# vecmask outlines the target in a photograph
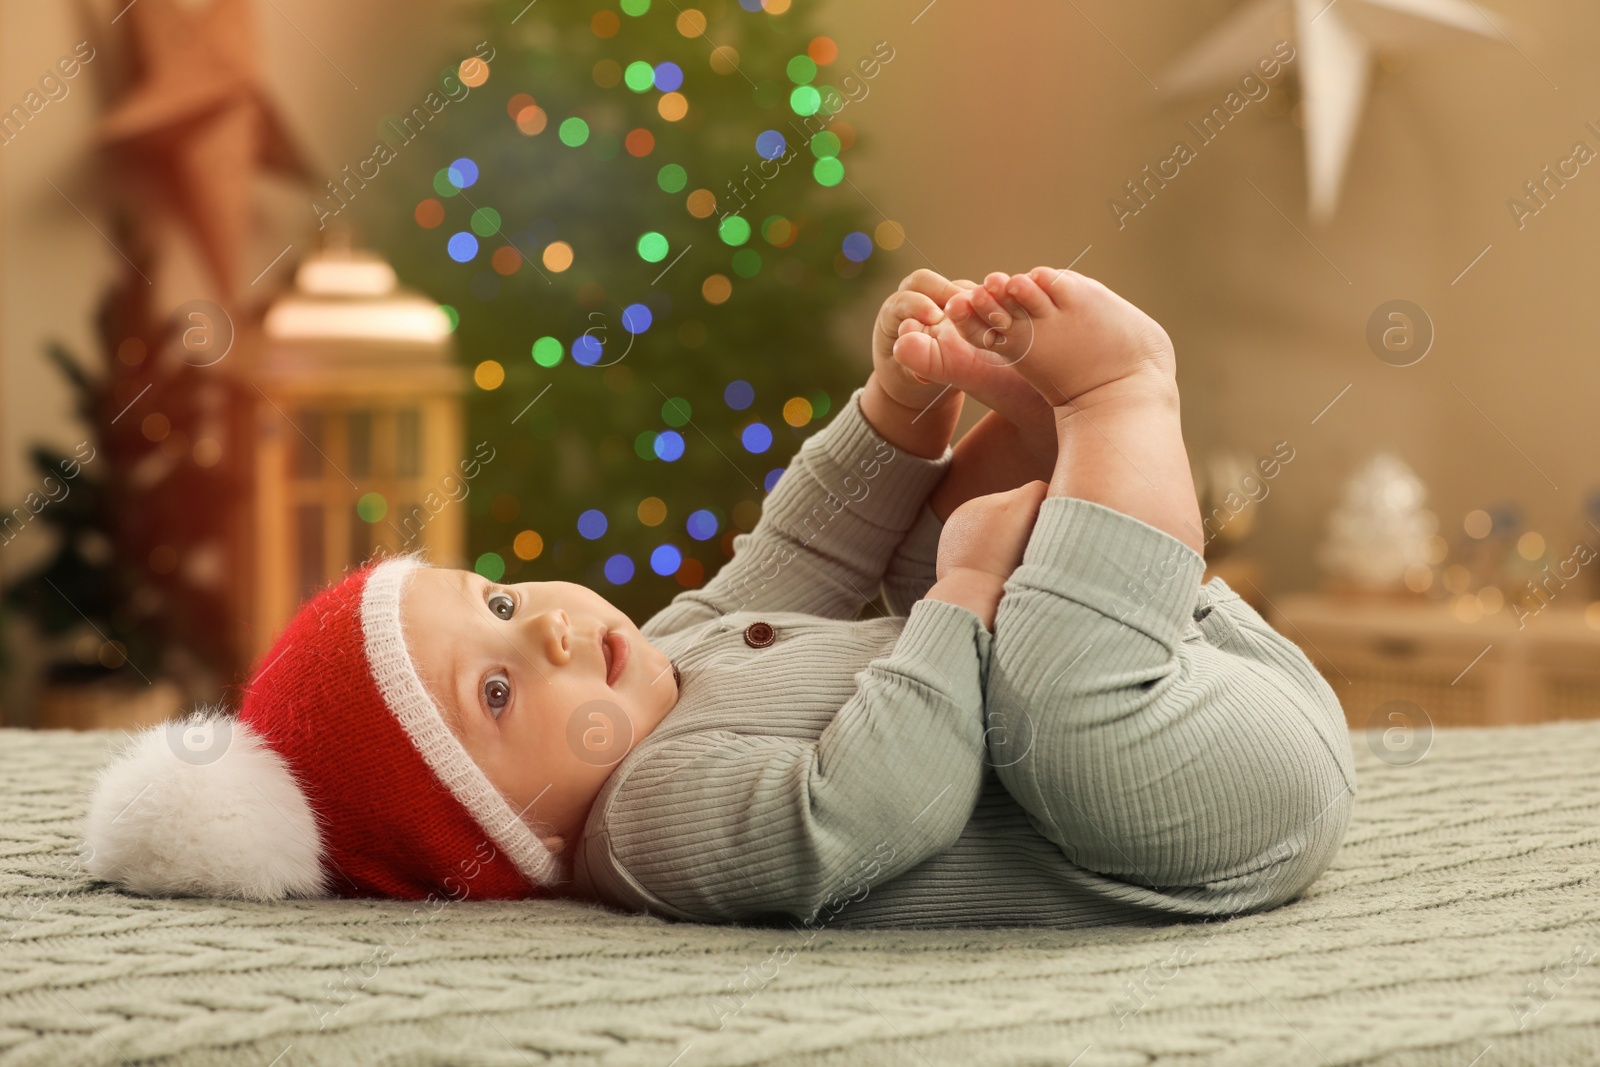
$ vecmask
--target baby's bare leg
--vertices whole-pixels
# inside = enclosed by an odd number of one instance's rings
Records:
[[[989,331],[995,353],[1009,356],[1017,372],[1041,392],[1054,408],[1060,448],[1047,495],[1087,499],[1146,522],[1201,552],[1204,545],[1199,509],[1182,434],[1173,348],[1164,330],[1137,308],[1096,281],[1070,271],[1038,268],[1026,275],[992,275],[970,296],[972,310],[986,322],[1008,324]]]

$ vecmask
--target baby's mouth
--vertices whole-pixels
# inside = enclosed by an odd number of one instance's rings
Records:
[[[602,631],[601,638],[602,649],[605,659],[607,685],[613,687],[622,674],[627,664],[630,650],[625,636],[621,633],[607,629]]]

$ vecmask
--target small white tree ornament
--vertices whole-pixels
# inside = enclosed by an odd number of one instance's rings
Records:
[[[1341,505],[1330,516],[1327,536],[1317,557],[1330,576],[1362,588],[1389,590],[1403,585],[1406,568],[1428,562],[1427,540],[1439,528],[1436,515],[1423,506],[1427,489],[1407,464],[1387,453],[1375,456],[1348,482]]]

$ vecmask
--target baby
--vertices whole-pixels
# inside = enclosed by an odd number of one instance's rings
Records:
[[[557,581],[501,585],[404,556],[373,563],[307,602],[262,662],[236,719],[211,711],[143,735],[101,775],[87,820],[91,873],[139,892],[273,897],[330,894],[456,899],[569,895],[690,921],[852,926],[1090,924],[1228,915],[1278,905],[1298,895],[1332,860],[1348,820],[1355,785],[1341,706],[1305,656],[1217,579],[1202,585],[1204,536],[1181,433],[1172,344],[1158,324],[1098,283],[1068,270],[1041,269],[973,284],[918,270],[885,303],[875,326],[873,374],[795,455],[730,560],[704,588],[684,592],[640,628],[589,588]],[[953,449],[949,444],[966,392],[993,408]],[[889,616],[856,617],[881,588]]]

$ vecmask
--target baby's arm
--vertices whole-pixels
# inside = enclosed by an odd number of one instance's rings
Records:
[[[893,650],[858,672],[859,688],[816,740],[720,731],[687,734],[651,744],[644,759],[620,766],[599,796],[576,855],[576,889],[612,904],[695,921],[747,921],[780,913],[809,921],[828,902],[859,895],[949,847],[962,834],[980,793],[985,767],[982,675],[991,637],[971,611],[931,598],[915,605]]]
[[[646,637],[653,639],[742,610],[793,611],[835,618],[851,618],[876,594],[890,559],[950,463],[949,441],[964,398],[960,390],[920,383],[892,357],[894,342],[904,321],[942,320],[941,303],[957,290],[954,284],[930,271],[917,271],[885,301],[874,328],[874,370],[865,385],[853,393],[830,424],[803,444],[765,501],[757,528],[734,539],[735,555],[704,588],[683,593],[641,628]]]

